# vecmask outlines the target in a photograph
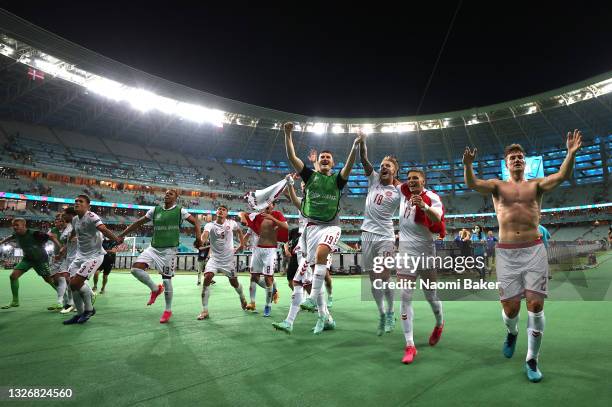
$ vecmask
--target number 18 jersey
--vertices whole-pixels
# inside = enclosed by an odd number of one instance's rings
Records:
[[[368,192],[365,205],[364,214],[364,220],[361,227],[362,231],[368,232],[386,237],[395,240],[395,235],[392,217],[399,206],[401,197],[400,191],[393,184],[387,185],[380,184],[379,172],[373,171],[368,178]]]

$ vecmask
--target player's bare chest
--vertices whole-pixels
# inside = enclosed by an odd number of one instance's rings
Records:
[[[262,233],[266,233],[274,230],[275,226],[275,222],[269,219],[263,219],[261,223],[261,231]]]
[[[535,202],[537,199],[537,184],[533,182],[531,183],[522,183],[518,184],[510,183],[505,183],[500,186],[497,200],[504,205],[521,204],[529,204]]]

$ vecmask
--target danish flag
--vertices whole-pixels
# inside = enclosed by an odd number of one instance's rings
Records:
[[[28,77],[29,75],[32,80],[40,79],[43,80],[45,79],[44,72],[31,68],[29,68],[28,71]]]

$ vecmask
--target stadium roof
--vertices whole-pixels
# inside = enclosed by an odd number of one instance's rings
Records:
[[[392,151],[404,161],[425,162],[437,160],[451,162],[458,159],[465,145],[474,145],[486,154],[499,153],[506,144],[519,141],[530,151],[562,146],[564,133],[573,128],[581,128],[587,141],[612,133],[612,71],[559,89],[508,102],[465,110],[432,115],[376,118],[335,118],[311,117],[269,109],[232,100],[200,91],[159,78],[105,57],[55,35],[5,11],[0,11],[0,82],[5,99],[0,104],[0,117],[40,124],[93,134],[107,138],[149,143],[197,155],[221,158],[229,157],[265,160],[285,160],[281,123],[288,120],[295,121],[303,134],[298,136],[298,152],[303,155],[312,145],[345,154],[352,143],[353,134],[359,129],[372,134],[368,141],[372,159],[376,160]],[[34,77],[33,70],[45,72],[44,79]]]

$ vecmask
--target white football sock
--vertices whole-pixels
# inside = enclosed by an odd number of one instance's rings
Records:
[[[273,293],[273,286],[271,285],[270,287],[266,287],[266,306],[271,306]]]
[[[300,310],[300,305],[302,301],[304,291],[302,285],[295,285],[292,296],[292,300],[289,311],[286,321],[292,325],[297,315]]]
[[[131,274],[144,284],[148,286],[152,292],[156,292],[158,289],[158,287],[153,281],[149,275],[146,271],[138,268],[132,268],[131,270]]]
[[[257,285],[258,285],[264,289],[268,288],[267,287],[264,277],[260,275],[259,279],[257,281]]]
[[[93,310],[92,299],[93,295],[94,295],[92,290],[87,283],[87,281],[85,281],[83,285],[80,289],[79,291],[84,304],[84,311],[91,311]]]
[[[383,315],[385,311],[384,310],[383,296],[384,296],[383,290],[379,288],[379,289],[375,288],[374,281],[371,281],[371,291],[374,299],[378,308],[380,316],[381,315]]]
[[[439,300],[437,296],[437,292],[434,288],[434,290],[424,290],[425,297],[429,303],[436,319],[436,326],[441,326],[444,322],[442,304]]]
[[[513,318],[509,318],[506,314],[502,307],[502,318],[506,327],[508,332],[514,335],[518,335],[518,329],[519,315],[517,312],[517,315]]]
[[[535,313],[528,311],[528,324],[527,328],[528,340],[528,348],[526,360],[527,361],[531,359],[538,359],[542,338],[543,333],[545,325],[545,320],[544,311],[542,311]]]
[[[79,315],[83,314],[84,310],[84,306],[83,299],[79,290],[72,290],[72,295],[75,307],[77,311],[78,316]]]
[[[203,311],[208,311],[208,301],[210,297],[210,286],[204,286],[202,292],[202,305]]]
[[[74,306],[73,294],[72,291],[69,286],[66,288],[64,298],[65,305],[69,305]]]
[[[167,311],[171,311],[172,305],[173,293],[173,289],[172,280],[168,278],[164,278],[166,279],[162,279],[162,281],[164,288],[165,301],[166,305],[165,310]]]
[[[255,302],[256,296],[257,283],[253,281],[251,281],[250,284],[249,292],[250,296],[250,302],[253,303]]]
[[[327,302],[323,293],[322,291],[319,297],[320,299],[318,302],[318,308],[323,311],[319,311],[319,315],[322,316],[326,316],[328,322],[334,321],[333,320],[333,318],[331,314],[327,305]]]
[[[410,345],[414,346],[413,333],[413,321],[414,313],[412,303],[413,289],[405,288],[402,290],[401,301],[401,318],[406,345]]]
[[[324,283],[324,279],[327,271],[325,264],[316,264],[314,267],[312,286],[310,296],[311,299],[316,300],[321,292]]]
[[[384,290],[384,294],[386,301],[386,313],[390,313],[394,311],[394,293],[392,289],[387,286]]]
[[[67,283],[65,278],[63,277],[59,277],[57,282],[57,286],[56,287],[58,300],[56,301],[59,303],[63,303],[64,299],[64,297],[67,287]]]

